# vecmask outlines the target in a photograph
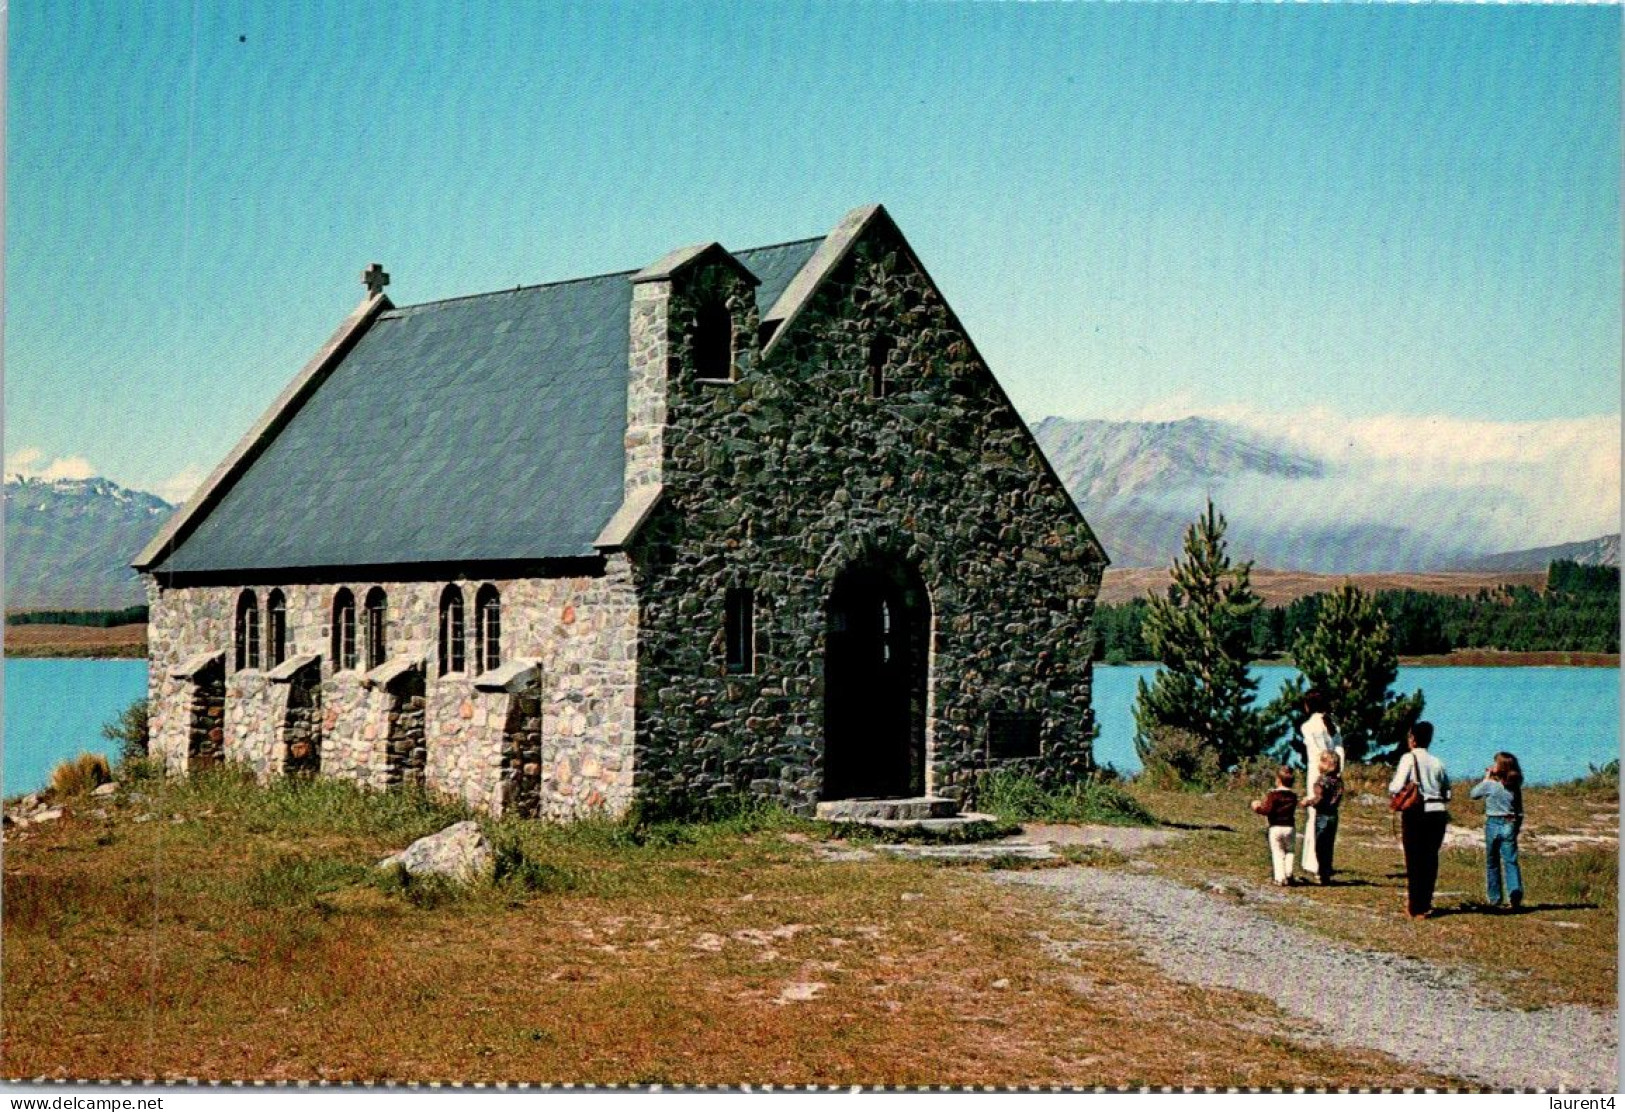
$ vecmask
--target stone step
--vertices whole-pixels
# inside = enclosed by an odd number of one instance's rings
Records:
[[[953,799],[926,796],[910,798],[866,799],[862,798],[822,801],[816,806],[816,818],[826,821],[845,822],[877,820],[910,821],[953,818],[959,814],[959,804]]]

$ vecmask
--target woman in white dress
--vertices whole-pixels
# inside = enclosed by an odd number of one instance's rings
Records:
[[[1338,770],[1341,775],[1346,756],[1343,744],[1337,734],[1329,713],[1329,703],[1323,692],[1313,689],[1304,696],[1304,708],[1309,716],[1301,728],[1305,749],[1306,771],[1306,797],[1312,797],[1320,775],[1321,754],[1328,752],[1336,753],[1338,763]],[[1310,806],[1305,830],[1311,833],[1303,839],[1302,869],[1312,876],[1320,873],[1314,837],[1316,809]]]

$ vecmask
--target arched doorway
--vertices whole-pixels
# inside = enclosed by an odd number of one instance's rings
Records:
[[[826,610],[824,758],[823,798],[905,798],[925,795],[925,734],[931,614],[926,588],[917,571],[900,563],[876,558],[852,563],[835,579]]]

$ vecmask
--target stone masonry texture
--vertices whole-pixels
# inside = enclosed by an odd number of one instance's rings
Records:
[[[696,380],[687,343],[699,305],[721,297],[734,314],[736,336],[754,337],[759,321],[747,284],[728,266],[716,264],[677,274],[664,294],[668,343],[633,335],[633,349],[668,355],[661,476],[666,496],[633,547],[639,604],[636,767],[640,790],[692,799],[748,790],[808,811],[822,792],[825,609],[837,574],[864,559],[901,567],[924,581],[930,608],[926,791],[961,798],[989,761],[988,729],[996,714],[1037,717],[1039,755],[1005,762],[1045,777],[1077,777],[1092,770],[1091,652],[1093,603],[1105,562],[1098,545],[962,329],[888,220],[870,226],[769,353],[730,383]],[[724,597],[730,587],[754,591],[757,662],[753,675],[729,675],[724,670]],[[883,396],[875,396],[868,361],[879,334],[888,334]]]
[[[518,693],[477,691],[471,670],[442,676],[437,671],[439,598],[446,582],[249,583],[262,608],[273,586],[287,595],[287,657],[314,654],[318,660],[285,683],[268,683],[264,669],[228,671],[224,678],[223,759],[248,766],[261,778],[297,771],[342,776],[379,789],[410,780],[494,814],[513,807],[530,816],[564,819],[624,810],[632,799],[633,663],[636,611],[625,557],[611,557],[602,575],[492,580],[502,596],[504,660],[535,659],[542,678],[536,690]],[[152,588],[149,639],[153,753],[178,772],[192,766],[201,684],[169,675],[176,664],[209,648],[230,649],[235,607],[243,586]],[[387,658],[422,662],[387,686],[365,682],[362,670],[334,671],[330,648],[333,600],[346,585],[358,598],[377,585],[388,597]],[[484,580],[458,580],[469,608]]]

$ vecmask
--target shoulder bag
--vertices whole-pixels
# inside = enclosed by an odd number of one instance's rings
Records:
[[[1414,756],[1406,755],[1411,758],[1410,778],[1402,786],[1400,790],[1391,797],[1390,805],[1391,811],[1398,813],[1408,812],[1422,808],[1424,803],[1418,780]]]

